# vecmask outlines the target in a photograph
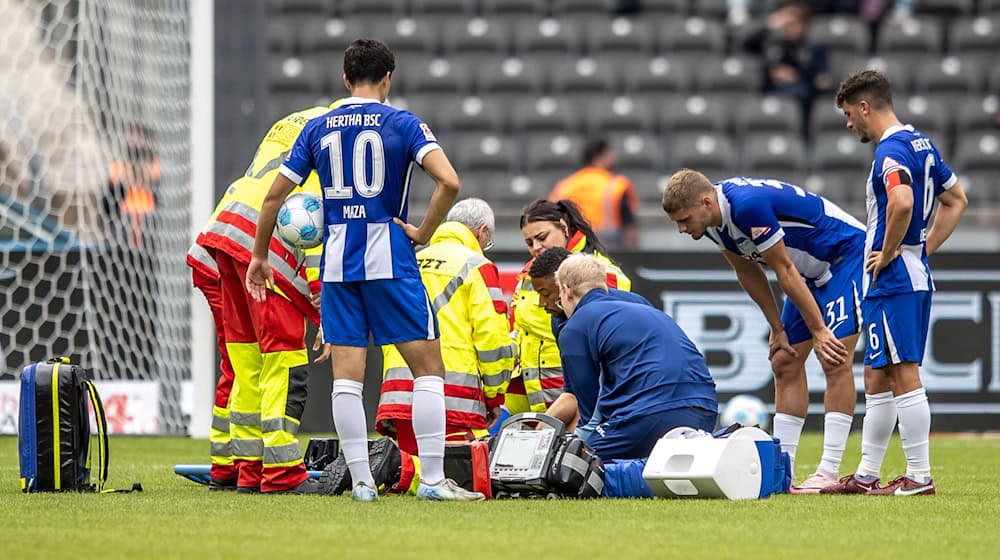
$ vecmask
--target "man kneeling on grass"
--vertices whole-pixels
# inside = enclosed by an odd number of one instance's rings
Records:
[[[569,257],[560,265],[556,274],[560,303],[568,318],[558,335],[558,344],[564,368],[564,392],[547,412],[568,424],[578,416],[578,400],[597,394],[596,413],[602,419],[588,442],[602,460],[646,458],[661,436],[674,427],[685,426],[711,431],[716,424],[717,406],[714,384],[703,356],[671,317],[646,304],[622,301],[607,294],[604,266],[591,256],[578,254]]]

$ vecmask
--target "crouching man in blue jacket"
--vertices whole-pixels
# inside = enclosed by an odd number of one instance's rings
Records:
[[[556,274],[561,304],[568,318],[557,337],[564,373],[564,394],[550,407],[550,414],[560,418],[576,399],[575,394],[598,394],[596,412],[602,420],[588,442],[602,460],[646,458],[661,436],[674,427],[685,426],[713,431],[717,416],[715,385],[702,354],[670,316],[648,305],[624,301],[610,296],[606,287],[604,265],[590,255],[574,254],[562,262]]]

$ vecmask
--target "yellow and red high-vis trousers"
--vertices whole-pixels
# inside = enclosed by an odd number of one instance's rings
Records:
[[[222,290],[217,271],[209,271],[199,267],[192,266],[192,285],[202,292],[212,312],[216,330],[218,347],[221,358],[220,365],[220,376],[217,383],[213,408],[213,414],[209,440],[211,460],[210,477],[215,480],[228,481],[237,479],[237,470],[234,465],[230,441],[229,402],[234,380],[234,372],[228,356],[223,321],[223,307]]]
[[[220,251],[216,256],[219,267],[223,296],[224,325],[227,348],[236,379],[230,401],[230,432],[234,463],[239,468],[238,487],[259,487],[262,492],[280,491],[295,487],[308,477],[296,435],[305,403],[308,356],[305,346],[305,317],[292,302],[276,292],[269,292],[265,302],[258,303],[244,290],[247,265]]]

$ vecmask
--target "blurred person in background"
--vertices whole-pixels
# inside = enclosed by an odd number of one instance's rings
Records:
[[[132,248],[139,248],[143,246],[143,233],[152,230],[152,221],[156,212],[159,186],[161,177],[160,160],[154,148],[153,134],[147,126],[135,124],[127,130],[125,146],[125,158],[110,162],[108,173],[108,185],[103,202],[104,211],[115,239]]]
[[[595,138],[585,142],[581,153],[582,168],[557,183],[548,198],[552,201],[569,200],[576,204],[584,218],[610,249],[636,249],[638,245],[638,230],[636,224],[638,201],[634,186],[629,178],[614,173],[617,162],[616,153],[605,138]]]

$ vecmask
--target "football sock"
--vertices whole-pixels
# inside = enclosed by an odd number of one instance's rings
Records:
[[[339,438],[340,447],[350,471],[354,487],[363,482],[372,488],[376,488],[370,468],[368,452],[367,425],[362,399],[363,383],[351,380],[334,380],[331,398],[334,426]]]
[[[862,456],[856,474],[860,476],[879,476],[889,440],[895,427],[897,414],[897,406],[892,393],[888,391],[880,393],[865,395],[866,407],[862,430]]]
[[[930,478],[931,470],[929,456],[929,437],[931,418],[927,396],[924,387],[909,392],[895,397],[895,401],[899,419],[899,429],[902,446],[907,463],[906,473],[909,478],[922,483],[927,482]]]
[[[436,484],[444,478],[443,462],[444,458],[445,420],[444,385],[443,378],[431,374],[415,378],[413,385],[412,425],[421,464],[421,480],[428,484]]]
[[[774,426],[773,437],[779,438],[782,451],[787,452],[789,455],[793,474],[794,472],[795,456],[801,433],[805,422],[805,418],[798,417],[783,413],[776,413],[773,420]]]
[[[829,473],[838,474],[853,419],[852,415],[839,412],[826,412],[824,422],[824,444],[822,457],[818,468]]]

